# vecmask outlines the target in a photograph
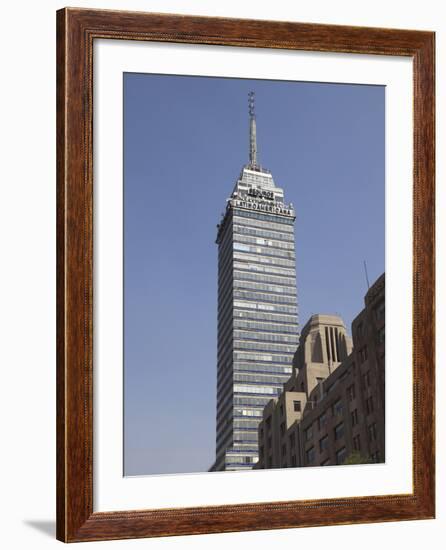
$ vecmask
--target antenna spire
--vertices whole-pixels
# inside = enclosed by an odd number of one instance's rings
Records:
[[[368,290],[370,287],[370,286],[368,274],[367,265],[366,260],[363,261],[364,266],[365,276]]]
[[[254,169],[258,168],[257,159],[257,148],[256,129],[255,106],[255,95],[252,90],[248,95],[248,100],[250,123],[250,145],[249,164],[250,168]]]

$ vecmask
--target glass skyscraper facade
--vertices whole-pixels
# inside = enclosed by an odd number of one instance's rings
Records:
[[[298,317],[296,283],[294,231],[295,212],[292,204],[285,204],[283,190],[276,186],[271,173],[257,163],[256,119],[254,109],[254,97],[251,92],[249,100],[250,142],[249,163],[244,167],[228,201],[225,213],[219,225],[216,242],[218,246],[218,340],[217,363],[217,418],[216,459],[211,471],[251,469],[258,460],[258,425],[262,418],[263,409],[270,399],[279,395],[292,372],[292,358],[298,344]]]

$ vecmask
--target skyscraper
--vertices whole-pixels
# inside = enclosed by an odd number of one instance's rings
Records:
[[[252,91],[249,95],[249,163],[244,166],[229,199],[217,233],[218,255],[218,342],[217,365],[217,419],[216,460],[211,470],[251,469],[258,460],[258,425],[262,418],[263,408],[270,399],[280,394],[292,371],[292,359],[298,343],[298,329],[294,231],[295,214],[292,204],[285,204],[283,190],[275,185],[272,174],[258,164],[254,95]]]

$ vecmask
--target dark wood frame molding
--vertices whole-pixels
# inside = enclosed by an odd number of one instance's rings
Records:
[[[434,467],[434,109],[434,32],[307,24],[296,23],[66,8],[57,13],[57,538],[67,542],[206,533],[433,518],[435,506]],[[93,41],[97,38],[173,42],[281,49],[407,56],[412,57],[414,72],[414,129],[413,236],[414,297],[413,344],[413,492],[409,494],[219,506],[162,510],[125,510],[118,512],[93,512],[93,404],[92,381],[94,367],[92,358],[93,340],[93,206],[92,93]]]

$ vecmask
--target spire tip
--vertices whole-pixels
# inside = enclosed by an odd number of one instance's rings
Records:
[[[250,123],[250,149],[249,164],[252,169],[257,169],[257,146],[256,129],[255,106],[255,95],[253,91],[250,91],[248,95],[248,100]]]
[[[255,117],[255,93],[252,91],[251,90],[248,94],[248,98],[249,114],[251,118]]]

